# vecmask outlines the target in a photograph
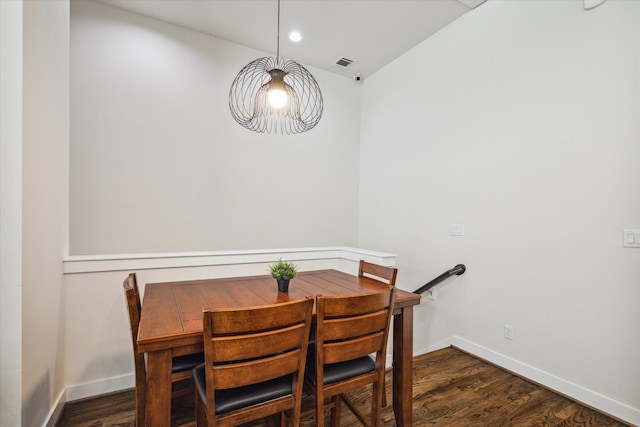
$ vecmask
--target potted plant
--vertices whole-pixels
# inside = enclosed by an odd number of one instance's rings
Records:
[[[284,261],[280,257],[279,261],[269,266],[269,270],[272,277],[276,279],[278,284],[278,292],[288,292],[289,283],[290,279],[294,278],[297,274],[298,267],[294,264],[290,262]]]

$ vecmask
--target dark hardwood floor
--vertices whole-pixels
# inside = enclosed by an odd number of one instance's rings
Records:
[[[627,426],[622,423],[474,357],[454,348],[448,348],[416,357],[414,361],[413,412],[414,426],[419,427],[431,425],[440,426],[606,426]],[[100,427],[133,426],[135,406],[133,389],[103,396],[67,403],[57,426]],[[179,408],[174,410],[173,425],[182,425],[193,421],[193,398],[188,396],[175,402]],[[370,387],[348,395],[367,415],[370,402]],[[359,425],[354,416],[343,405],[341,426],[354,427]],[[395,426],[392,409],[390,405],[383,408],[381,425],[387,427]],[[302,420],[302,427],[315,426],[314,416]],[[253,427],[264,427],[266,423],[257,422],[246,425]],[[390,376],[387,381],[388,397],[391,402],[390,385]],[[312,401],[308,399],[304,402],[307,407]]]

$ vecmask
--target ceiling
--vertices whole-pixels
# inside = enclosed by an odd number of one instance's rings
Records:
[[[289,58],[303,64],[354,78],[359,75],[364,79],[374,73],[467,12],[481,4],[486,0],[282,0],[280,8],[280,56]],[[99,0],[104,3],[139,14],[204,33],[276,56],[278,16],[277,0]],[[295,44],[288,39],[288,33],[296,29],[302,34],[303,40]],[[343,58],[353,60],[346,68],[335,64]]]

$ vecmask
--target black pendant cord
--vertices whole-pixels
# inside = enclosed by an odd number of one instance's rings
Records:
[[[277,29],[277,47],[276,64],[279,60],[279,50],[280,30],[280,0],[278,0],[278,5],[277,12],[278,10]]]

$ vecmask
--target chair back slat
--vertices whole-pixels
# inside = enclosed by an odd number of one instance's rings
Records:
[[[372,313],[353,317],[325,319],[323,331],[323,339],[325,343],[332,341],[345,339],[378,332],[385,329],[388,319],[388,313],[386,309]]]
[[[299,305],[293,302],[253,307],[248,307],[240,309],[233,309],[229,308],[212,311],[211,318],[213,322],[210,326],[213,335],[227,335],[248,333],[252,333],[258,331],[266,331],[301,322],[304,318],[300,311]]]
[[[298,369],[298,362],[301,355],[300,348],[283,354],[247,362],[224,364],[214,368],[214,382],[217,389],[226,389],[264,382],[274,378],[279,378],[297,371]]]
[[[384,331],[380,331],[374,334],[370,334],[356,339],[345,341],[337,341],[323,345],[324,360],[324,364],[336,363],[351,360],[369,355],[369,354],[378,352],[384,345],[385,336]]]
[[[273,330],[252,334],[227,336],[213,337],[213,352],[215,360],[221,362],[225,362],[241,360],[272,355],[299,348],[302,339],[306,329],[304,324],[298,324],[278,330]]]
[[[388,298],[389,295],[384,292],[376,292],[376,293],[338,297],[324,297],[325,305],[323,312],[323,318],[326,319],[357,316],[381,310],[385,310],[389,303]]]

